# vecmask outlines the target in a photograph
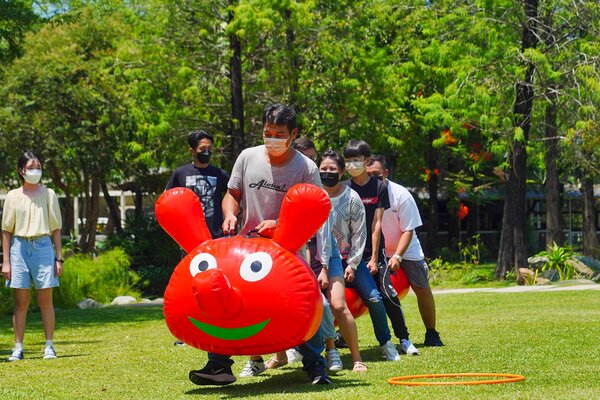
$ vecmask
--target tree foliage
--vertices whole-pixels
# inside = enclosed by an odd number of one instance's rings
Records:
[[[0,64],[4,74],[0,96],[0,155],[9,163],[0,167],[1,176],[14,178],[14,162],[21,149],[32,148],[48,160],[53,185],[69,196],[94,192],[95,185],[108,182],[140,193],[162,191],[166,171],[187,160],[185,136],[198,126],[215,134],[216,163],[229,169],[241,147],[261,143],[261,112],[271,101],[292,104],[300,111],[300,133],[314,140],[319,150],[340,149],[351,138],[366,139],[376,153],[383,154],[390,160],[394,180],[428,190],[428,247],[430,255],[443,246],[455,246],[460,220],[454,215],[463,201],[475,211],[491,188],[522,197],[527,183],[544,183],[549,172],[561,180],[598,179],[599,31],[599,5],[595,1],[537,0],[434,0],[367,0],[326,2],[283,0],[204,0],[69,1],[24,2],[0,0],[0,5],[11,9],[0,18]],[[448,197],[450,243],[436,243],[438,194]],[[522,237],[526,215],[506,213],[512,234]],[[521,262],[513,247],[504,252],[503,269],[513,268]],[[506,182],[523,179],[514,188]],[[95,212],[91,205],[88,216],[93,221]],[[537,15],[528,14],[535,3]],[[521,108],[527,98],[528,110]]]

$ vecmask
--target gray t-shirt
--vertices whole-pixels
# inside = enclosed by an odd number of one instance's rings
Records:
[[[242,151],[235,163],[228,184],[228,188],[241,192],[241,201],[240,205],[243,211],[241,234],[246,234],[264,220],[278,220],[281,206],[286,192],[294,185],[300,183],[310,183],[322,188],[319,172],[315,163],[307,157],[296,151],[293,159],[283,165],[273,167],[267,160],[265,145],[260,145]]]

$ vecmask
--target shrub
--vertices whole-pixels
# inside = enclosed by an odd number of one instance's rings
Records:
[[[553,245],[548,247],[548,250],[540,252],[535,256],[548,257],[548,262],[542,267],[542,271],[551,270],[556,270],[559,275],[559,280],[566,280],[571,279],[577,274],[573,266],[567,263],[568,260],[574,258],[574,253],[569,247],[561,247],[554,243]]]
[[[54,301],[57,306],[64,307],[73,307],[82,300],[88,297],[102,303],[108,303],[117,296],[128,295],[140,298],[140,293],[133,288],[139,281],[139,276],[129,269],[130,263],[127,254],[121,249],[115,248],[94,258],[88,255],[77,255],[69,257],[65,260],[63,273],[60,279],[60,286],[54,290]]]
[[[144,266],[138,269],[137,272],[140,278],[140,282],[139,286],[147,296],[162,297],[170,279],[172,273],[176,264],[169,267],[158,266],[152,265]]]
[[[152,216],[133,216],[127,218],[123,233],[109,235],[105,243],[107,249],[118,247],[123,248],[131,260],[131,269],[137,272],[141,279],[137,286],[146,296],[162,296],[171,274],[181,258],[181,252],[179,246],[164,231]]]
[[[480,248],[481,244],[480,235],[476,234],[466,243],[458,242],[459,249],[462,261],[466,265],[472,264],[474,265],[478,265],[480,261],[481,257]]]
[[[461,279],[462,283],[470,285],[482,282],[489,282],[495,280],[493,275],[494,271],[490,270],[472,270],[463,275]]]

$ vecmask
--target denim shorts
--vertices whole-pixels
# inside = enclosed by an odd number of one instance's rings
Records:
[[[344,277],[344,270],[342,265],[342,261],[339,250],[337,246],[337,242],[334,242],[335,245],[331,247],[331,253],[328,265],[327,277],[331,278],[336,277]]]
[[[341,256],[337,244],[332,234],[332,241],[335,245],[331,246],[331,252],[329,261],[328,266],[327,276],[330,278],[335,277],[344,277],[344,268],[342,264]],[[311,261],[310,268],[312,269],[316,276],[318,276],[322,269],[322,265],[320,261],[316,259],[316,239],[313,237],[309,243],[308,248],[310,252],[310,257]]]
[[[11,272],[11,279],[6,281],[6,286],[15,289],[31,289],[32,281],[36,289],[43,289],[59,286],[59,281],[54,272],[54,265],[55,253],[49,236],[44,236],[33,239],[12,236],[10,252]]]

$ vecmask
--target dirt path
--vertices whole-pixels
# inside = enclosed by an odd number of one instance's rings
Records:
[[[600,285],[590,280],[574,280],[570,281],[566,281],[549,285],[533,286],[515,286],[500,288],[472,288],[448,289],[433,290],[434,295],[447,294],[465,293],[484,292],[509,293],[536,291],[561,291],[584,290],[600,290]]]

